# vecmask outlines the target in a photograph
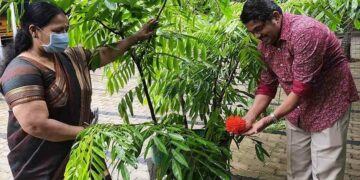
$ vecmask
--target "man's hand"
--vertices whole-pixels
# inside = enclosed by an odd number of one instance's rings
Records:
[[[159,22],[154,19],[149,20],[147,23],[146,22],[143,26],[135,35],[135,36],[139,41],[143,41],[147,39],[148,39],[155,34],[155,30],[158,23]]]
[[[253,121],[246,118],[246,117],[245,115],[244,119],[246,123],[245,128],[245,132],[247,132],[251,129],[253,125]],[[235,134],[233,133],[228,133],[231,135],[239,136],[240,135],[244,135],[240,133],[242,132],[238,133],[240,134],[236,133]]]
[[[246,129],[245,127],[246,131],[245,132],[249,131],[252,127],[253,125],[253,121],[251,120],[246,119],[246,117],[244,118],[246,121]]]
[[[272,118],[271,116],[267,116],[263,118],[252,125],[251,129],[250,129],[246,132],[241,135],[244,135],[248,136],[256,134],[264,130],[267,126],[271,124]]]

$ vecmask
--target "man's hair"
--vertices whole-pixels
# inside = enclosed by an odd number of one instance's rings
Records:
[[[240,16],[241,21],[245,24],[253,20],[260,21],[264,22],[273,18],[273,11],[277,11],[281,14],[282,14],[282,10],[274,1],[270,0],[247,0],[245,4],[244,5],[243,10]]]

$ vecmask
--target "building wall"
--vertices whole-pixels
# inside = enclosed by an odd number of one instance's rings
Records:
[[[352,34],[351,45],[351,58],[355,60],[360,60],[360,32],[355,32]]]
[[[12,36],[12,32],[9,32],[7,28],[8,24],[6,16],[0,16],[0,38],[11,38]]]

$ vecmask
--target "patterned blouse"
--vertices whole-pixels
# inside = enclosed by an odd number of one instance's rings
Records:
[[[274,97],[279,83],[287,95],[292,92],[301,97],[300,103],[297,108],[287,115],[287,119],[294,125],[303,129],[309,132],[317,132],[330,127],[349,109],[351,102],[360,100],[352,77],[347,59],[342,50],[341,45],[333,32],[325,25],[309,17],[285,13],[283,16],[280,38],[280,45],[277,47],[260,43],[258,47],[262,54],[262,59],[268,67],[262,71],[261,80],[256,93]]]

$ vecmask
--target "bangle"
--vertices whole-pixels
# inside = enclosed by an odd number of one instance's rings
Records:
[[[276,117],[274,113],[271,113],[270,116],[272,119],[272,123],[277,123],[279,121],[277,117]]]

